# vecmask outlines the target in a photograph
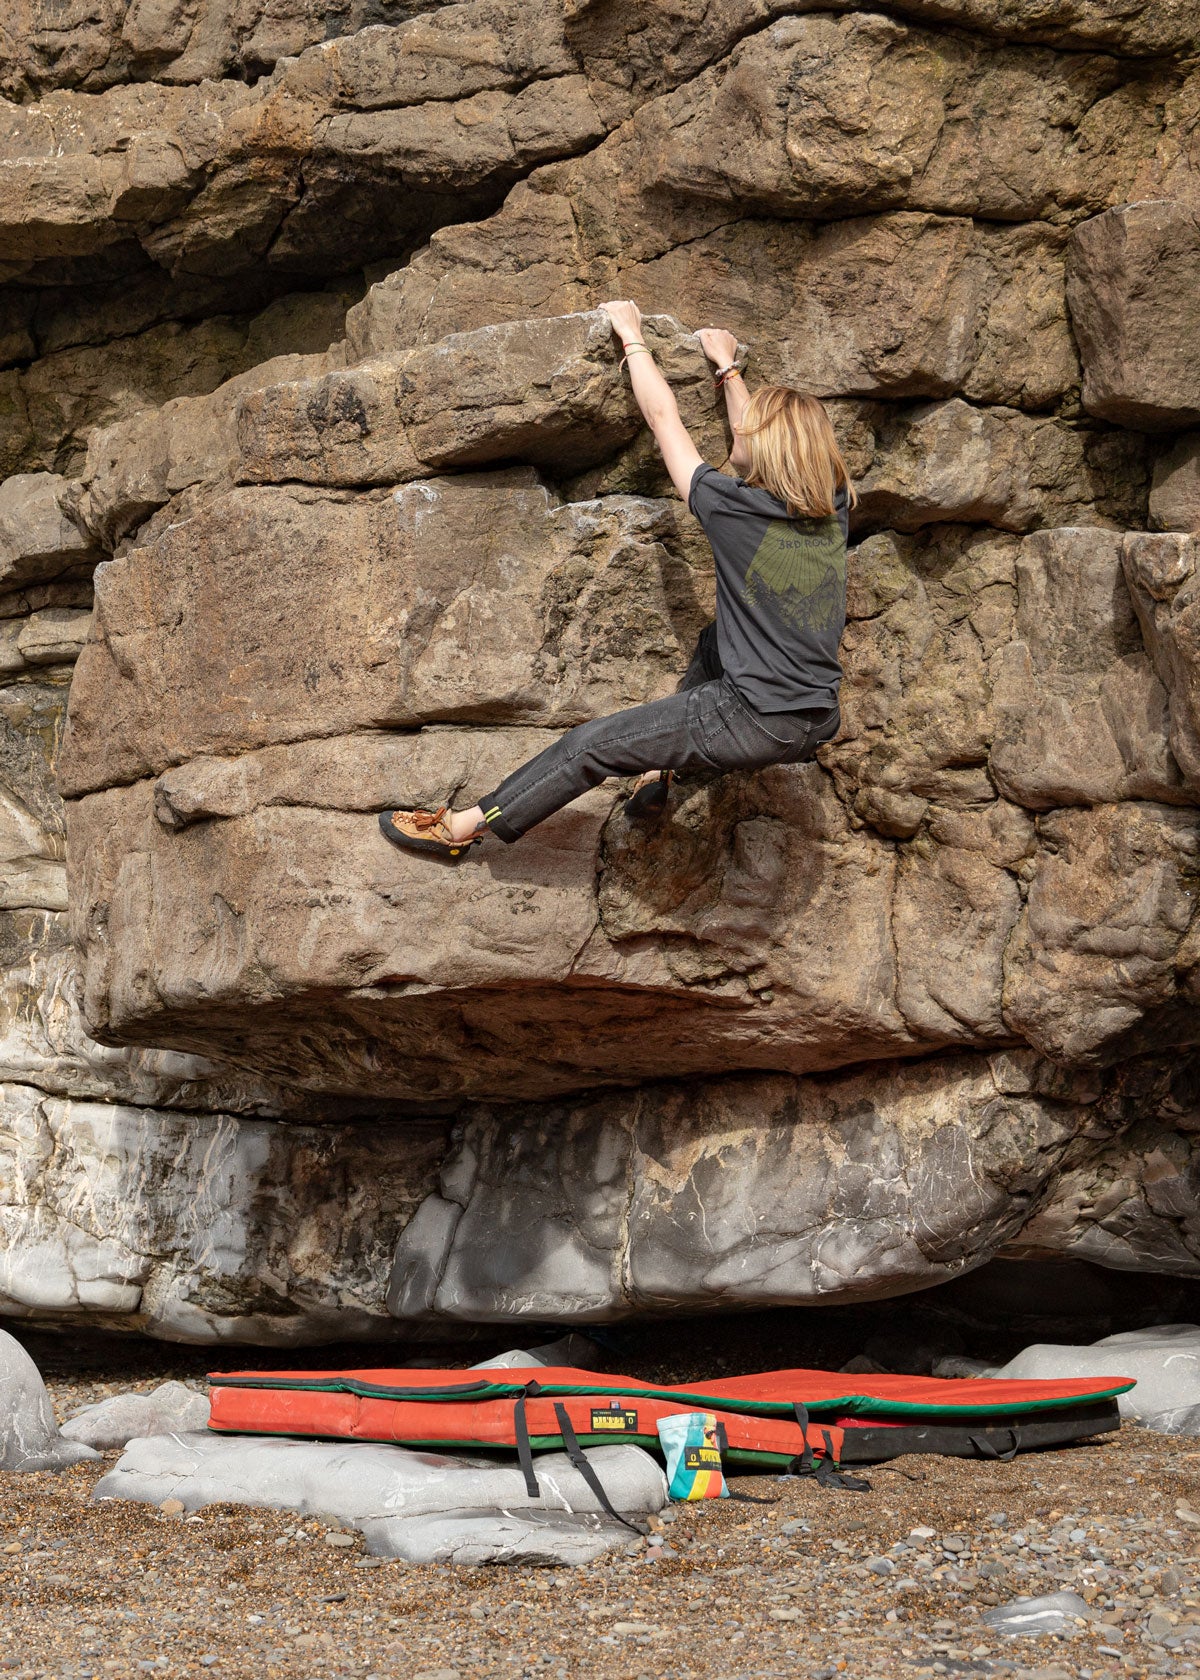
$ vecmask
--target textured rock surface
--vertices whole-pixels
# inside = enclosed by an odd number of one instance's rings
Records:
[[[321,354],[341,335],[347,305],[361,295],[361,282],[335,291],[286,295],[255,314],[244,313],[254,302],[253,284],[246,299],[227,298],[211,288],[175,287],[158,271],[168,295],[139,296],[147,288],[129,284],[105,301],[100,287],[50,289],[64,320],[52,312],[45,293],[28,291],[28,330],[21,328],[7,358],[16,364],[0,374],[0,471],[45,469],[74,474],[82,467],[93,428],[109,426],[170,401],[207,394],[220,384],[282,354]],[[217,309],[233,304],[239,311],[196,322],[168,318],[174,309],[187,316],[208,301]]]
[[[1186,433],[1156,462],[1149,502],[1151,522],[1162,530],[1200,532],[1200,433]]]
[[[400,1239],[388,1304],[402,1317],[528,1317],[543,1302],[554,1316],[580,1319],[679,1306],[678,1279],[688,1277],[697,1305],[757,1304],[898,1293],[954,1275],[965,1246],[980,1260],[1005,1248],[1072,1159],[1089,1157],[1098,1140],[1153,1097],[1137,1079],[1069,1090],[1052,1070],[1001,1057],[943,1059],[815,1080],[746,1079],[614,1095],[543,1110],[542,1125],[512,1134],[499,1110],[486,1111],[457,1129],[437,1190],[423,1203]]]
[[[1184,535],[1129,535],[1123,545],[1123,563],[1145,642],[1169,701],[1169,747],[1191,790],[1200,786],[1200,665],[1196,640],[1197,561],[1200,557],[1200,540]]]
[[[379,497],[238,489],[104,569],[96,631],[75,680],[63,785],[75,796],[72,907],[85,966],[87,1015],[101,1036],[194,1052],[223,1054],[310,1089],[420,1101],[451,1095],[538,1097],[631,1078],[776,1066],[797,1073],[920,1048],[1019,1040],[1066,1062],[1104,1062],[1163,1041],[1190,1042],[1194,833],[1182,776],[1165,740],[1186,679],[1151,664],[1125,587],[1120,535],[1062,529],[1026,537],[873,538],[858,550],[843,735],[817,766],[686,784],[653,841],[609,816],[613,795],[597,790],[511,852],[496,848],[426,891],[429,870],[384,848],[362,816],[395,801],[482,793],[544,738],[509,726],[569,722],[664,692],[685,661],[704,586],[671,504],[616,496],[559,507],[533,479],[510,476],[434,480]],[[394,732],[455,719],[507,727]],[[316,601],[326,617],[319,661],[308,636]],[[348,558],[362,566],[361,585],[338,591]],[[242,673],[236,693],[216,679],[231,658]],[[162,635],[180,615],[204,636]],[[288,1023],[306,1024],[302,1043],[279,1040]],[[394,604],[407,595],[420,605],[404,624]]]
[[[445,1148],[444,1125],[387,1128],[380,1140],[369,1127],[311,1128],[102,1102],[73,1102],[44,1095],[30,1085],[4,1086],[0,1138],[0,1310],[11,1316],[56,1324],[83,1316],[94,1327],[132,1328],[182,1341],[245,1340],[281,1344],[389,1334],[382,1296],[398,1232],[432,1186]]]
[[[0,1305],[6,1313],[57,1324],[84,1313],[93,1325],[137,1328],[175,1339],[290,1344],[389,1333],[388,1304],[412,1325],[446,1320],[608,1321],[651,1310],[870,1298],[935,1284],[993,1255],[1073,1253],[1119,1267],[1194,1275],[1200,1258],[1200,1228],[1194,1216],[1197,1117],[1190,1064],[1163,1073],[1150,1058],[1102,1076],[1069,1074],[1025,1056],[964,1054],[800,1081],[775,1075],[648,1085],[639,1090],[519,1109],[469,1107],[450,1119],[317,1127],[43,1097],[24,1085],[6,1088],[0,1154],[2,1258]]]
[[[0,491],[0,1307],[48,1323],[79,1318],[196,1339],[324,1340],[448,1318],[524,1321],[889,1294],[935,1282],[998,1254],[1071,1255],[1184,1276],[1200,1272],[1191,1048],[1197,1043],[1199,717],[1195,643],[1197,74],[1195,9],[1177,0],[909,0],[884,12],[742,0],[328,4],[57,5],[21,0],[0,35]],[[812,766],[682,782],[655,838],[628,829],[601,788],[528,838],[437,876],[385,847],[371,819],[384,805],[478,795],[563,726],[670,691],[712,606],[711,559],[642,431],[596,300],[632,293],[705,456],[720,464],[729,438],[692,328],[719,319],[740,335],[753,379],[788,379],[827,397],[858,485],[841,733]]]
[[[1151,201],[1119,207],[1083,224],[1074,234],[1068,295],[1084,366],[1083,401],[1089,412],[1104,419],[1149,430],[1168,430],[1196,423],[1200,416],[1200,343],[1197,338],[1197,304],[1193,280],[1200,244],[1198,206],[1170,200]]]

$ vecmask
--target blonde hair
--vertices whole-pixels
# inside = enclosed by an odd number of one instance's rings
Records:
[[[750,465],[745,482],[765,489],[786,505],[790,515],[815,518],[832,515],[836,491],[845,486],[850,506],[854,506],[857,498],[827,413],[819,400],[786,386],[762,386],[749,396],[737,433],[744,441]]]

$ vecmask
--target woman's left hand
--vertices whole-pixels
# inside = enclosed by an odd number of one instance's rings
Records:
[[[633,340],[641,340],[641,311],[633,300],[616,300],[600,304],[601,308],[607,315],[615,332],[620,336],[623,345]]]

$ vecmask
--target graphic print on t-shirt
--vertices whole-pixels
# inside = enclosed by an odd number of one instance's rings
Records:
[[[770,521],[745,576],[744,597],[749,605],[762,608],[769,603],[787,623],[799,630],[826,631],[834,626],[841,614],[846,574],[846,548],[842,530],[836,515],[819,521]]]

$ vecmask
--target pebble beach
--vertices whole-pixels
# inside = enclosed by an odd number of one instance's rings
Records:
[[[1034,1680],[1195,1674],[1200,1666],[1200,1450],[1196,1442],[1126,1426],[1117,1436],[1001,1462],[915,1457],[867,1470],[870,1492],[847,1492],[771,1475],[735,1478],[735,1489],[754,1498],[670,1507],[648,1535],[585,1569],[460,1569],[379,1561],[366,1555],[360,1537],[331,1518],[221,1504],[196,1513],[92,1498],[93,1487],[118,1454],[61,1472],[0,1476],[0,1670],[18,1680],[139,1680],[142,1675],[304,1680],[446,1680],[545,1675],[550,1680],[756,1680],[767,1677],[1002,1675]],[[145,1356],[153,1372],[46,1370],[59,1418],[114,1391],[148,1390],[167,1373],[199,1384],[197,1351],[159,1348]],[[1076,1592],[1087,1608],[1059,1634],[1008,1638],[983,1617],[1015,1597]]]

